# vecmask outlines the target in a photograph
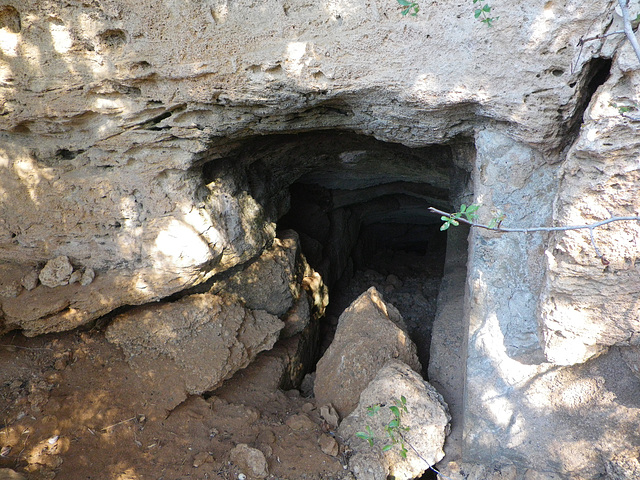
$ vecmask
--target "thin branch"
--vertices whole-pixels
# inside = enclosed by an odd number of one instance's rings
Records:
[[[577,225],[560,227],[538,227],[516,228],[492,227],[482,224],[469,221],[462,218],[456,218],[456,221],[464,223],[476,228],[480,228],[501,233],[512,233],[516,232],[521,233],[546,232],[565,231],[572,230],[587,229],[591,230],[595,228],[600,227],[613,222],[624,221],[640,221],[640,216],[626,216],[624,217],[614,217],[590,224]],[[430,212],[442,215],[451,218],[454,215],[437,209],[433,207],[428,207]]]
[[[579,40],[577,45],[580,46],[584,45],[584,43],[591,41],[603,39],[610,36],[615,35],[623,34],[627,33],[624,30],[620,31],[611,32],[586,38],[581,37]]]
[[[618,0],[618,3],[621,9],[624,27],[624,31],[627,38],[631,44],[638,59],[640,62],[640,45],[633,30],[629,16],[628,6],[629,0]]]

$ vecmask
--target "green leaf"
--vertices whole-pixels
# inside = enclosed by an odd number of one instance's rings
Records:
[[[397,2],[402,6],[406,6],[404,7],[411,6],[411,2],[410,2],[406,0],[397,0]]]
[[[466,210],[467,206],[465,204],[461,204],[459,212],[462,213],[464,213]]]
[[[389,428],[394,429],[399,427],[399,420],[397,419],[393,419],[395,420],[390,421],[388,425]]]
[[[453,219],[452,218],[450,223],[454,226],[459,226],[459,222],[457,220]]]
[[[471,213],[475,212],[479,209],[480,205],[474,204],[471,205],[466,209],[467,213]]]
[[[406,405],[406,397],[402,396],[401,397],[401,402],[403,406]]]
[[[489,12],[491,11],[491,7],[487,4],[485,4],[482,9],[483,11],[488,13]]]
[[[389,407],[394,416],[399,417],[400,417],[400,412],[398,407],[396,406]]]
[[[400,454],[404,460],[405,459],[407,458],[407,449],[403,447],[400,451]]]
[[[382,449],[383,452],[386,452],[392,449],[393,447],[393,445],[385,445]]]
[[[474,14],[475,18],[477,18],[482,14],[482,10],[480,9],[476,9]]]
[[[450,223],[446,223],[444,224],[440,227],[440,231],[444,231],[448,229],[450,227]]]

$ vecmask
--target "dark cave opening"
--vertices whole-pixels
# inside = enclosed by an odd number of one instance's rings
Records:
[[[469,178],[468,166],[475,150],[469,138],[450,144],[413,147],[383,141],[364,135],[338,130],[321,130],[302,133],[254,137],[238,142],[212,162],[210,157],[202,168],[205,183],[225,184],[227,195],[247,194],[261,206],[263,221],[276,223],[278,231],[292,229],[298,233],[303,252],[310,265],[318,272],[329,289],[329,305],[320,325],[319,358],[332,339],[340,314],[363,292],[373,285],[386,300],[399,310],[418,351],[423,377],[427,377],[432,325],[436,315],[439,286],[443,275],[447,246],[447,233],[440,231],[441,217],[428,211],[431,206],[448,211],[468,192]]]

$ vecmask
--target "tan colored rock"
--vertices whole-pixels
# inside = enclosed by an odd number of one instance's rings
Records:
[[[350,305],[341,315],[333,342],[317,364],[314,392],[318,404],[331,404],[343,419],[357,407],[361,393],[388,360],[397,359],[409,364],[414,370],[420,371],[421,367],[417,358],[415,346],[409,337],[399,312],[391,305],[386,303],[373,286]]]
[[[157,401],[168,410],[179,403],[189,394],[199,394],[214,389],[238,370],[247,366],[261,351],[270,349],[276,341],[283,324],[279,319],[263,311],[252,311],[243,307],[236,297],[207,294],[198,294],[185,297],[175,302],[140,307],[116,317],[106,330],[107,339],[121,347],[128,356],[128,360],[140,376],[155,378],[159,387],[173,392],[173,396]]]
[[[260,450],[253,448],[241,443],[231,450],[230,455],[231,461],[235,464],[247,475],[251,477],[265,478],[269,475],[267,462],[264,455]]]
[[[335,457],[339,454],[339,446],[336,440],[331,436],[326,434],[322,434],[318,439],[318,443],[321,449],[325,454]]]
[[[286,425],[290,427],[291,429],[296,431],[301,430],[313,430],[317,428],[317,424],[310,419],[307,414],[302,413],[296,414],[290,417],[286,421]]]
[[[292,231],[280,233],[280,237],[275,239],[272,247],[268,249],[259,257],[248,265],[242,270],[228,279],[214,284],[211,290],[214,294],[221,291],[233,292],[243,299],[249,308],[257,310],[264,310],[276,316],[284,315],[300,297],[301,289],[301,284],[305,271],[308,267],[301,253],[298,236]]]
[[[390,360],[378,373],[362,393],[357,408],[339,424],[338,434],[356,451],[349,461],[349,465],[358,479],[384,480],[390,475],[397,479],[407,480],[420,477],[428,468],[424,461],[433,466],[444,457],[443,445],[449,432],[450,415],[442,397],[435,389],[407,365],[397,360]],[[384,446],[391,443],[385,428],[395,418],[388,407],[400,405],[399,401],[404,396],[406,400],[406,411],[402,410],[400,425],[409,429],[401,432],[407,444],[406,459],[401,455],[399,443],[385,453]],[[368,425],[375,439],[373,447],[363,439],[357,437],[355,433],[367,431]],[[381,406],[377,413],[370,415],[369,407]],[[371,469],[373,473],[364,473]],[[375,472],[382,472],[382,476]]]
[[[67,256],[60,256],[48,261],[40,272],[39,275],[39,280],[44,286],[52,288],[69,284],[69,281],[73,271],[73,268]]]
[[[39,277],[39,273],[37,270],[33,269],[23,276],[21,283],[24,288],[29,291],[34,289],[38,285]]]
[[[326,421],[328,425],[335,429],[339,426],[340,419],[337,413],[331,404],[327,404],[329,405],[324,405],[320,407],[320,416]]]

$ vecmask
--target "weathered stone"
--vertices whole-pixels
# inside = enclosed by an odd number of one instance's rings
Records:
[[[39,271],[33,269],[23,276],[21,283],[24,288],[29,291],[34,289],[38,285],[39,277]]]
[[[287,338],[303,331],[310,322],[310,315],[309,298],[305,292],[302,292],[291,308],[282,318],[285,325],[281,333],[281,338]]]
[[[40,282],[45,286],[52,288],[68,284],[73,271],[73,268],[67,256],[60,256],[48,261],[40,272],[39,277]]]
[[[357,407],[340,425],[338,433],[356,451],[349,463],[357,478],[384,480],[390,475],[398,479],[410,479],[419,477],[428,469],[429,465],[434,465],[444,457],[443,446],[448,433],[450,417],[445,403],[440,394],[407,365],[396,360],[391,360],[385,365],[362,393]],[[391,443],[385,428],[394,417],[392,413],[387,407],[396,405],[401,397],[405,397],[407,410],[401,412],[401,426],[410,428],[402,432],[407,450],[405,459],[400,452],[400,445],[396,444],[387,453],[382,450],[384,445]],[[356,432],[365,432],[368,425],[376,439],[372,448],[367,441],[356,436]],[[371,465],[374,473],[359,474],[355,470],[363,470],[363,465],[376,461],[382,468]],[[377,405],[382,406],[375,415],[370,415],[368,408]]]
[[[71,275],[68,282],[69,285],[80,282],[81,279],[83,274],[79,270],[75,270]]]
[[[86,268],[82,274],[82,275],[79,281],[82,286],[86,286],[90,285],[93,281],[95,277],[95,273],[93,269],[89,268]]]
[[[235,464],[248,476],[260,478],[265,478],[269,475],[267,462],[265,456],[260,450],[250,447],[245,444],[239,444],[231,450],[230,455],[231,461]]]
[[[280,237],[275,239],[272,247],[238,273],[223,281],[216,282],[211,289],[214,294],[222,291],[233,292],[243,299],[248,308],[259,310],[264,310],[276,316],[282,316],[290,309],[300,296],[302,279],[308,267],[301,253],[297,234],[292,231],[280,233]]]
[[[331,404],[326,405],[322,405],[320,408],[320,414],[322,418],[326,421],[328,425],[335,429],[339,426],[340,419],[337,413]]]
[[[108,340],[122,347],[139,376],[154,377],[159,386],[174,393],[172,397],[157,401],[168,409],[178,404],[189,394],[198,394],[214,389],[238,370],[247,366],[261,351],[272,348],[283,325],[279,319],[263,311],[254,311],[244,308],[236,297],[228,296],[217,296],[210,294],[198,294],[185,297],[175,302],[141,307],[117,316],[105,331]]]
[[[318,427],[305,413],[301,413],[289,417],[286,421],[286,425],[290,427],[293,431],[304,430],[313,430]]]
[[[318,439],[318,443],[322,451],[326,454],[335,457],[339,454],[339,446],[336,440],[331,436],[326,434],[322,434]]]
[[[371,288],[357,299],[341,315],[333,342],[317,364],[314,391],[318,404],[332,404],[340,416],[344,418],[357,406],[361,393],[389,359],[398,359],[408,364],[415,370],[420,371],[421,367],[416,355],[416,348],[408,336],[404,323],[397,309],[385,302],[375,288]]]

